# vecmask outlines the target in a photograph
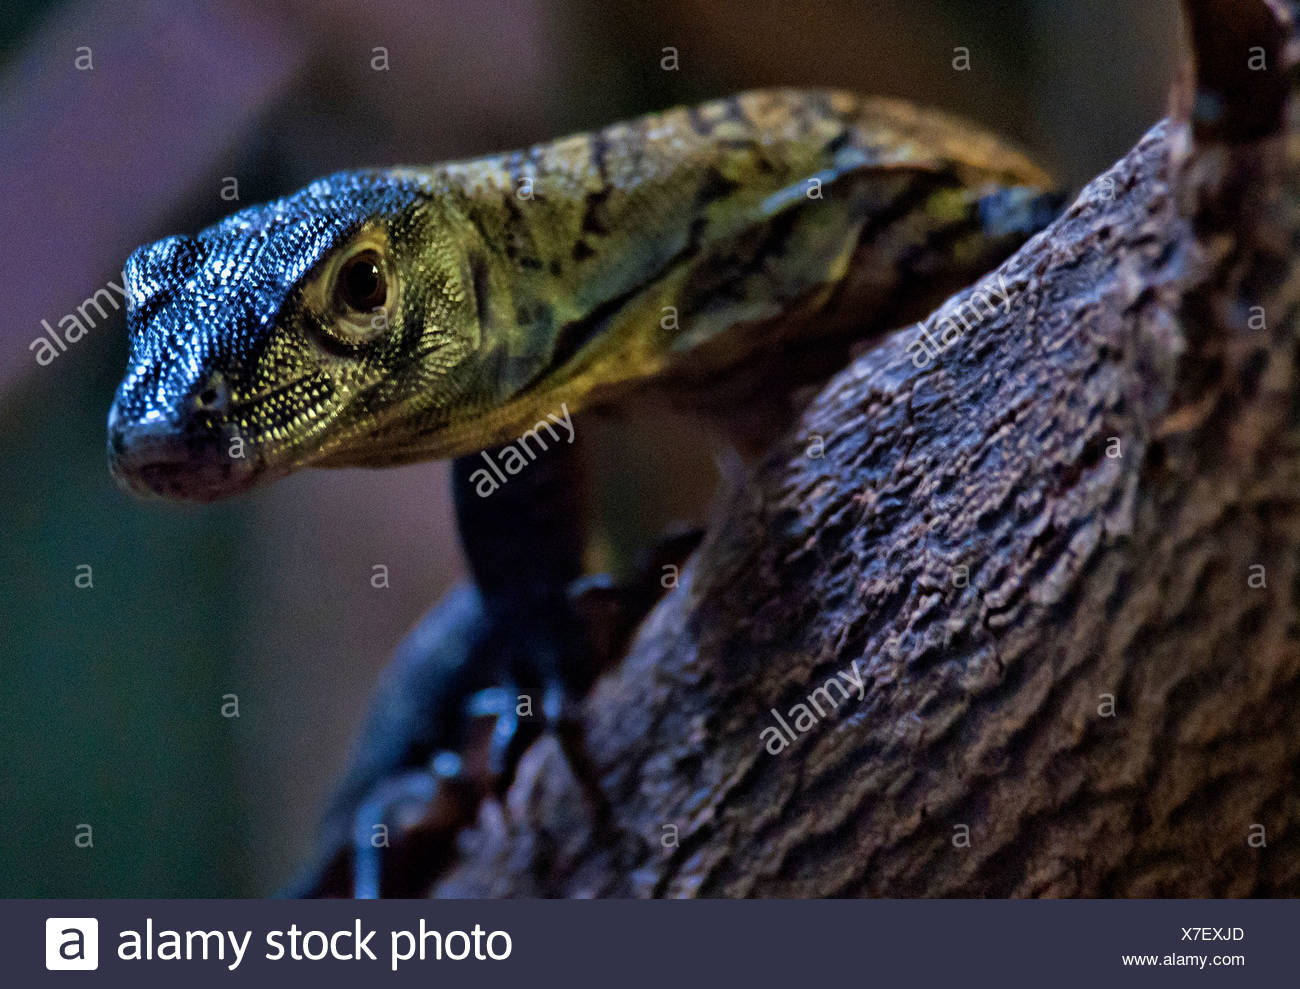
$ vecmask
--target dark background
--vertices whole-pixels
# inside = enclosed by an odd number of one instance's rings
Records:
[[[0,300],[0,886],[0,896],[264,896],[283,882],[304,853],[321,803],[343,760],[376,673],[403,632],[462,572],[441,463],[384,471],[307,472],[226,504],[194,509],[137,503],[115,489],[104,464],[104,419],[127,354],[123,319],[115,312],[44,368],[28,344],[118,274],[135,245],[209,223],[236,208],[289,192],[320,174],[358,165],[419,164],[512,148],[666,106],[764,85],[828,85],[911,98],[965,114],[1018,142],[1074,189],[1117,158],[1162,114],[1178,32],[1175,0],[874,0],[683,0],[630,4],[486,0],[360,3],[336,0],[8,3],[0,27]],[[604,558],[691,505],[673,498],[673,480],[708,465],[682,436],[634,425],[597,430]],[[222,695],[238,695],[240,717],[221,717]],[[78,824],[93,826],[93,849],[74,845]],[[390,588],[371,587],[373,565],[389,567]],[[661,70],[664,46],[678,49],[679,71]],[[970,71],[953,71],[955,47],[970,49]],[[237,178],[240,202],[222,201],[223,179]],[[93,588],[75,586],[79,564],[91,565]],[[375,47],[387,48],[388,71],[372,69]],[[75,68],[81,46],[90,47],[91,70]]]

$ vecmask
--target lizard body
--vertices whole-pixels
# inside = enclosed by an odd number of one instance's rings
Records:
[[[850,329],[899,325],[980,273],[1046,221],[1048,178],[1026,159],[956,119],[901,103],[834,92],[771,90],[673,110],[517,152],[427,168],[376,169],[339,173],[280,200],[242,210],[193,237],[170,237],[134,252],[124,270],[131,343],[129,366],[109,416],[109,456],[114,475],[136,492],[210,501],[304,466],[380,466],[468,454],[508,441],[555,409],[614,405],[656,389],[725,415],[763,394],[775,375],[798,378],[805,359]]]

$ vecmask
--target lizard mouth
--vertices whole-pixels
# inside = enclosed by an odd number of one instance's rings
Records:
[[[201,502],[209,502],[244,491],[258,481],[262,468],[257,458],[231,456],[232,435],[230,427],[203,430],[184,428],[161,418],[133,422],[122,420],[115,405],[108,417],[108,457],[111,472],[121,486],[136,495]]]

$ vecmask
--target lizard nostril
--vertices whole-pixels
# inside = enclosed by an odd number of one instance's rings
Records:
[[[208,381],[205,387],[195,395],[193,402],[196,410],[206,412],[222,412],[227,408],[229,401],[229,389],[220,373],[213,375]]]

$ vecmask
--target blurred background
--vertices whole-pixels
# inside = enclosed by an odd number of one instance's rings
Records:
[[[113,280],[137,244],[201,227],[238,208],[289,192],[322,174],[358,165],[423,164],[517,147],[668,106],[768,84],[825,85],[910,98],[965,114],[1019,143],[1073,190],[1124,153],[1163,112],[1179,30],[1175,0],[662,0],[629,4],[564,0],[198,0],[193,3],[5,0],[0,46],[0,566],[0,896],[263,896],[275,891],[305,856],[318,812],[340,770],[377,673],[404,631],[463,573],[442,463],[384,471],[306,472],[234,501],[191,510],[136,502],[117,490],[106,471],[104,422],[127,352],[123,314],[87,308],[86,333],[42,365],[31,343]],[[598,512],[610,557],[640,533],[691,510],[670,479],[710,469],[686,437],[624,423],[597,429]],[[375,565],[388,567],[388,588],[371,586]],[[238,717],[222,716],[225,695],[237,696]],[[676,49],[677,70],[664,70],[666,49]]]

